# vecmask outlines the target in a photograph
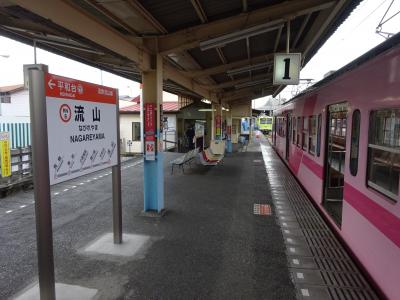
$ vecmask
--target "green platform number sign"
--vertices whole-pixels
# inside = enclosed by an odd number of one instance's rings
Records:
[[[301,64],[301,53],[276,53],[274,59],[274,72],[273,85],[295,85],[299,84],[299,76]]]

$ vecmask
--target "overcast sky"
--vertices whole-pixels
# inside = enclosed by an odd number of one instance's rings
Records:
[[[310,78],[316,80],[322,79],[324,74],[331,70],[336,70],[385,40],[374,31],[392,0],[364,0],[319,51],[301,72],[301,78]],[[33,47],[5,38],[0,36],[0,55],[9,55],[9,59],[0,56],[0,86],[23,83],[22,65],[34,63]],[[37,62],[49,65],[49,69],[51,73],[100,84],[101,80],[101,74],[99,70],[40,49],[37,50]],[[103,84],[120,89],[120,95],[128,95],[135,96],[140,94],[139,84],[103,71]],[[382,27],[383,31],[395,33],[400,32],[400,15],[398,15]],[[395,0],[388,14],[389,17],[400,10],[400,0]],[[288,86],[281,95],[290,99],[292,87]],[[265,98],[259,98],[254,105],[258,106],[265,102]]]

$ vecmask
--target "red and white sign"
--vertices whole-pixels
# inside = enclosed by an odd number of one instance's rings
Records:
[[[145,159],[148,160],[155,160],[155,152],[156,142],[155,144],[156,138],[155,139],[156,129],[156,110],[155,112],[156,104],[154,103],[145,103],[144,106],[145,113],[144,118],[144,122],[145,144]]]
[[[52,185],[103,169],[118,164],[117,142],[117,117],[116,113],[117,93],[116,89],[67,78],[47,73],[45,77],[48,138],[50,183]]]
[[[222,132],[221,127],[221,115],[216,115],[215,118],[215,131],[216,129],[215,134],[217,136],[221,136]]]

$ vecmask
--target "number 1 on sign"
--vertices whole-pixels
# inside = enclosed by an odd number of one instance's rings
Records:
[[[285,70],[284,77],[281,79],[285,79],[289,80],[292,78],[289,76],[290,72],[289,74],[290,66],[290,58],[286,58],[285,60],[284,58],[285,66]]]

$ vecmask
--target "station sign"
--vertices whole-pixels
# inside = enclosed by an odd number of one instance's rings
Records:
[[[274,57],[274,68],[273,85],[295,85],[299,84],[301,63],[301,53],[276,53]]]
[[[46,73],[45,78],[48,141],[50,184],[52,185],[113,166],[118,165],[117,141],[117,90],[112,88],[94,84]]]
[[[11,176],[12,171],[11,168],[11,160],[10,147],[9,132],[0,132],[0,145],[1,165],[1,177],[7,177]]]

